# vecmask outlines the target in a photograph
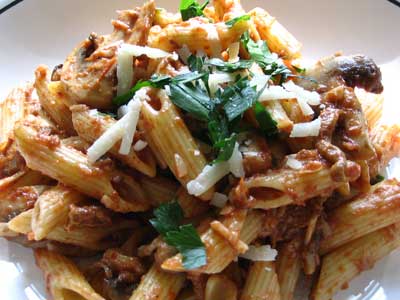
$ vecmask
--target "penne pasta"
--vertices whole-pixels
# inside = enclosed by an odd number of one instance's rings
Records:
[[[168,25],[163,28],[156,26],[152,27],[150,31],[148,43],[150,47],[155,47],[170,52],[175,51],[186,45],[193,54],[201,50],[208,55],[216,57],[220,57],[222,51],[228,48],[232,43],[236,42],[245,31],[249,29],[249,22],[239,22],[230,28],[223,22],[211,24],[207,19],[197,18],[178,24],[172,24]]]
[[[102,134],[116,122],[112,117],[102,114],[96,110],[91,110],[86,106],[80,105],[71,107],[72,113],[72,119],[73,125],[80,137],[88,143],[92,143],[98,139]],[[121,161],[130,167],[135,169],[150,177],[154,177],[156,173],[156,163],[151,150],[147,147],[140,151],[135,151],[132,146],[127,156],[119,153],[120,146],[121,142],[117,142],[109,151],[110,155]],[[137,143],[138,139],[135,139],[133,143]]]
[[[15,133],[18,147],[30,168],[42,172],[50,177],[54,178],[84,194],[99,199],[107,207],[118,212],[139,211],[146,210],[149,206],[144,194],[140,187],[133,178],[122,173],[109,171],[94,166],[89,163],[87,157],[83,153],[69,147],[63,145],[60,141],[58,136],[49,134],[45,135],[39,135],[34,123],[24,123],[16,128]],[[116,191],[117,183],[122,184],[124,188],[120,188],[120,191]],[[113,175],[117,182],[113,185]]]
[[[280,288],[276,271],[275,262],[254,262],[251,266],[242,292],[240,300],[260,300],[264,299],[273,300],[288,299],[281,298],[280,293]]]
[[[284,243],[278,250],[278,255],[276,265],[276,271],[278,278],[280,289],[281,300],[290,300],[294,299],[294,294],[298,280],[301,270],[301,259],[300,255],[301,245],[300,240],[296,239],[289,242]]]
[[[46,287],[52,298],[59,300],[75,300],[79,299],[92,300],[106,300],[96,293],[72,261],[63,256],[44,249],[36,249],[34,253],[35,255],[36,263],[43,272],[46,279]]]
[[[312,296],[312,300],[330,300],[335,293],[348,284],[348,282],[365,270],[371,269],[376,262],[400,246],[400,224],[396,223],[373,232],[345,244],[323,257],[321,271],[317,282],[313,289]]]
[[[400,221],[400,184],[396,179],[391,179],[382,182],[373,186],[369,193],[360,195],[350,202],[344,204],[333,211],[328,216],[328,224],[331,229],[331,234],[321,241],[320,253],[325,254],[330,252],[340,246],[374,231]]]
[[[157,299],[170,300],[174,300],[178,295],[181,289],[183,288],[185,280],[185,274],[173,274],[166,272],[162,270],[154,263],[149,270],[142,278],[138,286],[133,293],[129,300]]]
[[[264,10],[260,8],[256,8],[248,12],[252,17],[258,31],[261,37],[261,39],[267,41],[269,47],[271,51],[276,53],[286,59],[290,60],[301,57],[301,50],[302,46],[300,42],[298,42],[296,38],[273,17],[269,13]]]
[[[384,102],[384,98],[382,94],[376,94],[367,92],[363,89],[356,88],[354,91],[357,97],[360,102],[366,119],[368,124],[368,127],[370,131],[377,126],[382,116]]]
[[[142,188],[148,197],[151,202],[153,206],[157,207],[163,203],[170,202],[176,195],[179,187],[178,183],[166,177],[158,176],[152,178],[143,176],[140,180],[140,184]]]
[[[234,282],[233,283],[230,279],[223,275],[212,275],[208,278],[204,294],[204,300],[236,300],[238,295],[238,289]]]
[[[236,258],[238,254],[228,241],[220,234],[216,232],[211,228],[208,228],[201,236],[201,238],[206,247],[207,255],[207,265],[199,270],[199,272],[209,274],[215,274],[220,272],[232,262]],[[263,218],[263,213],[254,210],[249,212],[243,223],[238,217],[232,216],[234,217],[226,216],[221,222],[228,230],[232,230],[232,227],[236,227],[240,224],[239,231],[240,231],[239,240],[247,244],[252,242],[258,235],[262,228]],[[182,256],[179,254],[167,260],[162,265],[163,270],[179,272],[184,271],[182,263]]]
[[[131,230],[135,229],[138,225],[136,221],[126,220],[119,220],[111,226],[105,227],[97,227],[91,228],[89,227],[73,228],[68,231],[65,227],[66,224],[60,224],[56,226],[46,235],[46,239],[72,245],[78,246],[89,249],[99,251],[112,247],[115,247],[122,242],[118,239],[122,238],[115,235],[118,233],[123,233],[123,231]],[[32,228],[33,208],[20,214],[8,222],[8,228],[17,233],[28,235],[28,238],[32,238]]]
[[[168,166],[177,179],[184,187],[190,181],[196,178],[201,172],[206,165],[206,161],[182,119],[178,110],[172,103],[164,91],[159,91],[157,95],[157,99],[152,99],[153,103],[147,102],[143,103],[142,110],[142,119],[138,126],[145,131],[146,139],[154,153],[159,153],[162,159]],[[179,169],[176,162],[176,155],[183,161],[187,172],[179,177]],[[211,199],[213,192],[213,188],[199,197],[205,200]],[[159,108],[155,106],[158,101]]]
[[[66,94],[60,81],[49,81],[49,69],[45,66],[41,65],[36,69],[35,74],[35,86],[41,105],[44,110],[57,125],[69,135],[75,135],[76,133],[72,123],[72,118],[66,98]]]
[[[61,185],[59,185],[46,191],[39,197],[34,206],[33,211],[31,227],[32,227],[33,239],[40,240],[46,237],[48,233],[52,231],[56,227],[60,225],[64,225],[67,221],[70,205],[78,203],[87,198],[83,195],[71,189]]]

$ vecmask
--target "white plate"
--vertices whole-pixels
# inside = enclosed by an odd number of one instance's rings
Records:
[[[400,60],[394,62],[400,55],[400,8],[385,0],[323,0],[318,1],[278,0],[243,0],[247,9],[256,6],[265,7],[304,44],[304,56],[309,59],[315,59],[341,50],[347,53],[362,53],[371,56],[380,64],[386,64],[384,71],[387,96],[385,100],[391,100],[390,109],[386,111],[387,118],[395,118],[397,114],[393,110],[398,111],[396,92],[398,81],[392,74],[400,75]],[[38,64],[43,63],[52,66],[61,63],[70,50],[91,32],[106,33],[111,29],[109,21],[115,15],[113,11],[138,5],[143,1],[135,0],[102,1],[88,0],[73,0],[63,1],[41,0],[31,1],[25,0],[0,15],[0,99],[4,98],[12,87],[33,78],[33,71]],[[42,273],[34,264],[31,251],[22,247],[0,239],[0,299],[5,300],[29,300],[45,299]],[[366,272],[350,283],[349,289],[337,295],[334,299],[371,300],[400,300],[400,289],[399,285],[400,251],[397,251],[377,264],[373,270]],[[157,5],[177,10],[179,0],[159,0]],[[392,174],[400,175],[400,171],[392,168]],[[10,0],[0,0],[0,10],[4,3]],[[394,163],[393,167],[400,166]]]

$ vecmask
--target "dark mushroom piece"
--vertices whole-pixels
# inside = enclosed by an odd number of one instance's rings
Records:
[[[373,93],[380,93],[384,90],[381,82],[382,78],[380,69],[372,59],[363,55],[354,55],[348,56],[334,55],[322,59],[319,61],[312,67],[306,70],[305,76],[316,80],[315,82],[305,79],[299,79],[296,83],[309,90],[328,90],[343,85],[354,88],[356,87],[365,89],[367,91]]]

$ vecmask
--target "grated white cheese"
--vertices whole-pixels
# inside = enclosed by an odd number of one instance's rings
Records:
[[[320,131],[321,125],[321,120],[322,119],[318,118],[311,122],[301,123],[294,124],[292,131],[290,135],[291,138],[300,137],[318,136]]]
[[[210,204],[214,206],[219,208],[223,208],[226,204],[228,200],[228,197],[224,194],[216,192],[213,196],[210,202]]]
[[[256,90],[258,91],[262,90],[269,80],[270,78],[270,76],[262,74],[257,74],[251,79],[250,84],[250,86],[256,86]]]
[[[284,87],[287,91],[295,93],[297,99],[301,98],[305,100],[308,104],[313,105],[319,105],[321,101],[320,95],[317,92],[313,91],[308,91],[301,87],[297,85],[292,81],[287,82],[283,84]]]
[[[283,87],[279,86],[268,86],[261,94],[259,100],[261,102],[275,100],[287,99],[291,99],[296,98],[296,95],[292,92],[286,91]]]
[[[93,163],[110,150],[114,145],[116,143],[122,138],[126,129],[126,120],[125,116],[119,120],[113,125],[109,128],[90,146],[87,152],[88,159],[90,163]]]
[[[235,74],[229,73],[214,73],[216,74],[211,74],[209,75],[209,79],[208,81],[211,94],[215,94],[215,92],[219,89],[219,85],[221,84],[235,81]]]
[[[242,154],[239,150],[239,144],[236,142],[231,158],[228,161],[230,172],[236,177],[241,178],[239,177],[244,177],[245,174],[243,164],[243,158]]]
[[[188,193],[195,196],[199,196],[206,192],[220,180],[230,172],[228,162],[221,162],[210,166],[210,165],[205,166],[201,173],[193,180],[188,183],[187,186]]]
[[[139,152],[146,148],[148,144],[147,142],[142,140],[138,140],[134,145],[133,147],[134,151]]]
[[[202,171],[195,179],[190,181],[187,186],[188,193],[192,195],[199,196],[206,192],[220,180],[229,173],[233,173],[237,177],[243,177],[245,174],[243,164],[243,158],[241,153],[239,150],[239,145],[240,144],[236,143],[232,156],[228,161],[216,163],[212,165],[207,165]]]
[[[240,255],[240,257],[251,260],[252,261],[275,261],[278,252],[269,245],[256,246],[250,245],[248,251],[247,251],[243,254]]]
[[[184,64],[186,64],[188,63],[188,59],[191,54],[192,54],[190,50],[186,44],[184,44],[181,48],[177,50],[177,52],[180,58]]]
[[[297,160],[295,157],[295,155],[288,155],[287,158],[286,165],[291,168],[297,170],[302,169],[303,165],[301,161]]]
[[[122,139],[121,145],[119,151],[120,154],[124,155],[128,155],[130,151],[132,144],[137,125],[139,118],[141,106],[142,104],[140,100],[136,98],[133,99],[135,100],[131,100],[128,105],[128,113],[123,117],[126,118],[126,127],[125,132]]]
[[[212,53],[211,57],[220,58],[221,56],[222,48],[219,35],[217,30],[214,24],[204,24],[203,26],[207,32],[207,39],[209,40]]]
[[[235,42],[230,45],[228,49],[229,62],[233,62],[232,63],[239,61],[239,56],[240,44],[239,42]]]
[[[124,115],[126,115],[127,114],[129,110],[127,105],[124,105],[120,106],[117,112],[117,115],[120,120]]]
[[[118,50],[117,55],[117,78],[118,82],[117,89],[117,95],[121,95],[127,93],[131,87],[133,75],[133,67],[134,57],[145,55],[150,58],[156,59],[157,58],[162,58],[170,56],[177,61],[178,55],[175,53],[172,54],[168,52],[164,51],[160,49],[143,46],[134,45],[128,44],[121,44]]]

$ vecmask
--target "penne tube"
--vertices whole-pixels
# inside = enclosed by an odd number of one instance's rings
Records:
[[[102,136],[105,131],[117,122],[110,116],[102,114],[96,110],[90,110],[86,105],[71,106],[72,114],[72,120],[74,127],[82,139],[89,143],[92,143]],[[153,155],[149,147],[146,147],[142,150],[137,152],[132,147],[127,155],[123,155],[119,153],[121,142],[117,142],[109,151],[110,155],[126,164],[130,167],[139,171],[147,176],[154,177],[156,173],[156,163]],[[133,143],[135,143],[140,139],[136,138]]]
[[[0,222],[6,222],[21,212],[26,210],[32,208],[35,202],[44,191],[49,188],[47,184],[51,183],[51,179],[35,171],[29,170],[25,170],[17,173],[10,177],[0,180]]]
[[[370,193],[362,194],[351,201],[339,207],[330,213],[327,220],[331,230],[331,234],[322,240],[320,247],[320,253],[325,254],[330,252],[340,246],[374,231],[400,221],[400,184],[396,179],[391,179],[372,186]]]
[[[53,299],[62,300],[75,300],[79,299],[86,300],[106,300],[96,293],[73,262],[63,256],[44,249],[36,249],[34,252],[37,265],[43,271],[47,290]]]
[[[147,273],[143,276],[138,286],[133,293],[129,300],[157,299],[170,300],[174,300],[178,295],[181,289],[183,288],[185,280],[185,274],[174,274],[166,272],[162,270],[154,263]]]
[[[185,219],[186,218],[192,218],[200,215],[206,212],[209,208],[208,204],[204,202],[192,195],[188,194],[188,193],[185,188],[182,187],[178,189],[176,196],[177,200],[183,211]]]
[[[383,94],[376,94],[367,92],[363,89],[355,88],[354,91],[357,97],[361,104],[362,108],[364,114],[368,124],[368,128],[371,130],[375,128],[379,122],[382,116],[384,102],[384,98]]]
[[[388,163],[395,157],[399,156],[400,152],[400,126],[396,124],[391,125],[380,125],[372,129],[370,134],[371,136],[371,141],[376,151],[376,156],[369,161],[370,175],[373,180],[378,174],[382,174]]]
[[[345,244],[323,257],[321,271],[317,282],[313,289],[311,300],[330,300],[334,294],[348,284],[348,282],[364,271],[373,267],[376,262],[400,246],[400,224],[396,223],[373,232]]]
[[[198,270],[199,272],[209,274],[215,274],[220,272],[223,270],[236,258],[238,254],[226,238],[211,228],[208,228],[204,233],[200,235],[201,238],[206,247],[207,257],[207,265]],[[230,230],[234,227],[241,225],[239,240],[247,244],[251,243],[252,241],[256,239],[262,228],[264,218],[262,213],[253,209],[247,215],[244,222],[234,216],[225,216],[221,222],[224,226]],[[182,256],[179,254],[169,259],[168,259],[162,264],[162,268],[167,271],[171,271],[180,272],[184,271],[182,260]]]
[[[307,200],[319,196],[325,196],[329,195],[337,188],[341,186],[344,182],[335,181],[332,177],[330,168],[317,152],[305,150],[296,154],[296,156],[287,158],[293,159],[299,164],[300,168],[294,168],[285,167],[279,170],[273,170],[264,175],[261,174],[245,179],[244,183],[249,192],[249,195],[256,199],[254,208],[267,209],[275,208],[293,203],[302,204]],[[360,168],[354,165],[345,170],[349,176],[345,180],[353,181],[359,177]]]
[[[278,254],[276,265],[276,270],[280,287],[280,294],[282,300],[291,300],[294,298],[294,294],[300,273],[301,269],[301,252],[300,254],[301,246],[300,239],[296,239],[289,242],[284,243],[279,249]]]
[[[204,293],[204,300],[236,300],[238,296],[238,289],[235,283],[230,280],[227,276],[223,275],[211,275],[208,279],[206,285]]]
[[[179,111],[172,103],[164,91],[160,90],[157,95],[157,99],[152,99],[152,103],[148,102],[144,102],[142,106],[142,119],[138,125],[145,133],[146,139],[154,153],[158,153],[168,166],[179,182],[186,187],[187,183],[195,178],[200,174],[207,163],[206,159],[200,151],[195,141],[180,115]],[[199,197],[204,200],[210,200],[213,194],[213,188]],[[185,173],[180,172],[183,168],[187,171]]]
[[[59,225],[64,225],[68,219],[69,205],[76,204],[88,198],[87,197],[72,189],[61,185],[59,185],[44,192],[35,203],[33,210],[32,223],[31,225],[34,239],[38,241],[46,237],[49,232]]]
[[[225,22],[235,17],[241,16],[245,14],[245,11],[242,6],[239,0],[228,1],[224,0],[214,0],[213,3],[215,9],[215,13],[219,21],[221,21]]]
[[[162,204],[168,202],[172,201],[176,195],[179,187],[178,183],[166,177],[158,176],[152,178],[144,176],[140,180],[140,184],[145,193],[148,197],[154,207],[157,207]]]
[[[55,227],[46,235],[46,239],[72,245],[78,246],[89,249],[99,251],[112,247],[118,246],[121,242],[118,237],[114,236],[118,233],[129,230],[135,229],[138,225],[136,221],[126,220],[120,220],[115,222],[111,226],[90,228],[88,227],[74,228],[67,230],[65,227],[66,224],[60,224]],[[8,222],[8,228],[14,232],[27,235],[30,240],[32,237],[32,228],[33,208],[20,214]]]
[[[285,28],[273,17],[269,13],[264,10],[260,8],[255,8],[248,13],[252,16],[252,18],[261,37],[261,39],[266,41],[271,51],[276,53],[285,59],[292,60],[301,57],[301,50],[302,46],[300,42]]]
[[[240,300],[261,300],[265,299],[272,300],[289,300],[280,297],[280,288],[276,271],[275,262],[254,262],[249,269],[245,284],[242,292]]]
[[[209,21],[203,18],[194,18],[179,24],[170,24],[162,28],[159,26],[155,26],[151,28],[148,41],[149,46],[161,49],[170,52],[175,51],[186,45],[193,54],[201,50],[209,56],[220,57],[222,51],[227,49],[231,44],[238,41],[243,33],[249,29],[249,22],[247,21],[236,23],[233,27],[228,27],[224,22],[214,23],[209,23]]]
[[[182,22],[181,15],[178,13],[171,13],[166,10],[162,8],[157,8],[155,12],[153,24],[156,25],[161,26],[159,27],[163,28],[171,24],[176,24]]]
[[[41,105],[44,110],[57,125],[69,135],[75,135],[76,133],[72,123],[71,111],[69,110],[69,106],[66,101],[66,95],[61,82],[59,81],[49,81],[49,70],[47,66],[41,65],[36,69],[35,74],[35,86]]]
[[[14,127],[16,123],[24,118],[29,114],[39,109],[38,106],[38,102],[32,98],[33,87],[30,83],[25,86],[23,86],[16,88],[14,88],[4,101],[0,101],[0,153],[6,150],[6,149],[12,141],[14,136],[13,131]]]
[[[146,199],[143,191],[133,178],[117,171],[104,168],[104,170],[89,163],[86,155],[79,151],[61,144],[59,137],[48,133],[39,135],[34,122],[25,122],[16,128],[15,133],[19,151],[25,159],[28,166],[32,169],[43,173],[71,187],[84,194],[100,200],[109,209],[120,212],[139,211],[147,210],[150,206]]]

